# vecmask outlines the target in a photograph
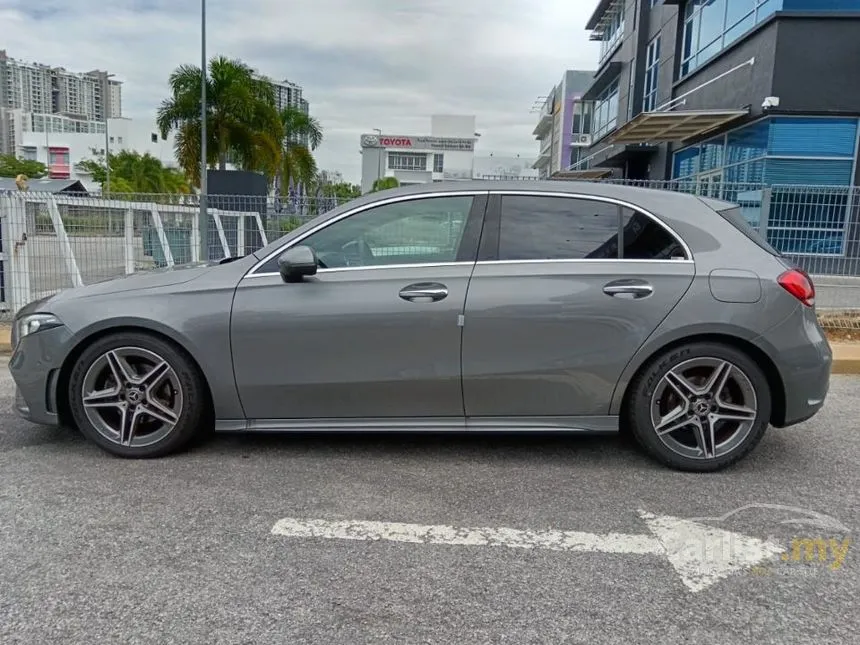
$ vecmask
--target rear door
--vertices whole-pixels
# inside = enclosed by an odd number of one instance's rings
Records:
[[[466,417],[607,416],[614,387],[629,360],[690,287],[695,271],[687,246],[652,216],[610,199],[563,194],[507,192],[491,196],[478,261],[469,286],[463,333],[463,386]]]

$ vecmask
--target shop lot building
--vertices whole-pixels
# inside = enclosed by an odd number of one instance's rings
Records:
[[[600,0],[586,27],[601,47],[596,74],[581,100],[590,106],[592,144],[568,170],[566,176],[651,181],[675,180],[671,187],[742,203],[746,216],[779,250],[794,255],[828,256],[835,272],[852,272],[838,266],[840,259],[860,257],[857,201],[850,187],[858,184],[858,140],[860,115],[860,0]]]

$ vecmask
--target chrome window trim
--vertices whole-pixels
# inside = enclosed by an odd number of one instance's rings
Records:
[[[348,267],[322,268],[318,269],[317,274],[346,272],[351,271],[376,271],[384,269],[392,269],[397,270],[409,268],[438,268],[462,266],[471,266],[475,265],[475,261],[465,261],[461,262],[425,263],[403,264],[379,265]],[[263,277],[271,277],[276,276],[280,278],[280,273],[276,272],[261,272],[244,276],[249,279]]]
[[[682,259],[674,260],[668,259],[648,260],[642,259],[603,258],[599,259],[539,259],[517,260],[486,260],[475,262],[423,263],[409,264],[381,265],[319,269],[316,274],[334,273],[358,271],[377,271],[386,269],[395,270],[422,268],[439,268],[461,266],[481,266],[504,265],[537,264],[578,264],[601,263],[614,263],[631,264],[644,263],[650,265],[657,264],[690,265],[694,264],[693,260]],[[247,279],[266,277],[276,277],[280,278],[280,274],[276,272],[266,272],[246,275]]]
[[[642,259],[601,258],[597,259],[535,259],[513,260],[485,260],[475,263],[479,266],[490,265],[537,264],[587,264],[591,263],[600,264],[604,263],[641,264],[659,264],[686,265],[694,264],[694,260],[682,259],[675,260],[667,259],[650,260]]]
[[[542,197],[557,197],[595,201],[613,204],[641,213],[665,229],[681,245],[687,257],[679,260],[651,260],[618,258],[588,259],[583,258],[575,259],[499,260],[481,261],[476,264],[553,263],[611,262],[684,263],[694,263],[694,256],[686,241],[668,225],[652,213],[642,207],[621,199],[578,193],[521,190],[517,189],[496,189],[490,190],[439,192],[424,193],[387,198],[349,210],[338,216],[324,222],[280,247],[255,264],[241,279],[246,279],[262,277],[281,276],[278,272],[256,272],[272,259],[316,232],[352,215],[380,206],[411,200],[451,196],[512,195]],[[474,262],[455,262],[451,263],[430,263],[387,265],[377,265],[365,267],[342,267],[327,269],[320,269],[318,273],[370,270],[414,268],[421,268],[475,264]]]
[[[490,190],[464,190],[462,191],[453,191],[422,193],[405,195],[383,199],[351,209],[331,219],[324,222],[285,244],[259,261],[244,275],[242,279],[264,276],[281,275],[275,272],[255,273],[272,259],[311,235],[331,225],[355,214],[381,206],[406,201],[443,197],[461,197],[465,196],[474,197],[489,194]],[[318,273],[336,270],[367,269],[372,267],[348,267],[333,269],[320,269]],[[397,265],[397,268],[420,266],[415,264]],[[394,265],[378,265],[382,268],[394,268]],[[428,266],[439,266],[432,264]],[[471,261],[466,264],[473,264]],[[442,263],[446,265],[450,263]]]
[[[612,258],[611,261],[631,261],[654,262],[667,261],[671,262],[694,261],[694,256],[690,248],[684,239],[666,223],[649,211],[644,208],[621,199],[601,196],[578,193],[521,190],[516,189],[497,189],[489,191],[491,195],[508,195],[550,197],[558,197],[603,202],[625,207],[642,214],[648,217],[658,225],[664,228],[683,248],[687,257],[683,260],[627,260],[623,258]],[[566,259],[560,261],[595,261],[592,259]]]

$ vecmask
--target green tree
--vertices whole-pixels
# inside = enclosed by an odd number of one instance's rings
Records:
[[[9,178],[15,178],[19,175],[24,175],[30,179],[41,178],[47,174],[47,169],[45,165],[38,161],[26,160],[21,160],[12,155],[0,155],[0,177]]]
[[[148,193],[189,194],[191,189],[182,172],[173,168],[165,167],[160,160],[148,153],[142,155],[138,152],[125,150],[110,155],[110,167],[111,171],[109,193]],[[91,174],[94,182],[104,186],[107,179],[104,156],[93,151],[95,159],[84,160],[78,164],[80,168]]]
[[[344,182],[328,185],[326,194],[336,197],[339,204],[341,204],[357,198],[361,196],[361,186]]]
[[[382,177],[375,180],[372,187],[371,192],[376,192],[389,189],[399,187],[399,180],[395,177]]]
[[[269,81],[257,78],[252,69],[240,60],[216,57],[209,62],[206,88],[207,96],[207,166],[225,169],[229,159],[245,170],[263,171],[270,180],[280,169],[283,157],[284,125],[276,108],[274,87]],[[180,165],[194,184],[200,184],[201,100],[202,73],[199,67],[192,65],[181,65],[169,77],[172,96],[164,100],[158,111],[157,121],[163,137],[176,130],[176,152]]]
[[[283,131],[284,138],[281,171],[281,191],[284,195],[289,188],[290,178],[295,183],[301,182],[308,186],[313,185],[317,176],[317,166],[312,153],[321,143],[323,137],[321,125],[315,118],[294,107],[288,107],[280,112],[279,116]],[[310,147],[297,142],[307,137]]]

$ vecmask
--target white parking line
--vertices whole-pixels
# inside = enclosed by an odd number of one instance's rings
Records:
[[[314,538],[460,546],[488,546],[573,552],[587,552],[662,556],[667,558],[689,591],[697,592],[736,572],[759,564],[783,552],[784,548],[778,544],[669,516],[658,516],[640,510],[640,515],[652,534],[591,533],[576,531],[552,530],[534,531],[511,528],[477,528],[356,520],[336,520],[286,518],[279,520],[271,530],[271,534],[293,538]]]

